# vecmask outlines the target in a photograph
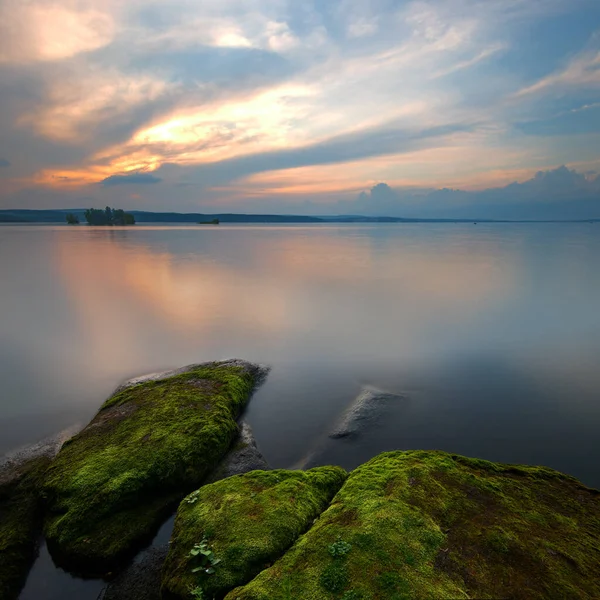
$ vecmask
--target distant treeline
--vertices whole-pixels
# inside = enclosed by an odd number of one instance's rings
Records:
[[[221,223],[301,223],[305,224],[316,223],[471,223],[476,220],[480,223],[491,222],[544,222],[542,221],[524,221],[473,219],[428,219],[389,217],[368,217],[359,215],[315,216],[263,214],[246,214],[226,213],[218,214],[130,211],[125,215],[129,215],[137,223],[183,223],[196,224],[200,222],[205,223],[217,220]],[[85,220],[86,209],[49,209],[45,210],[27,209],[5,209],[0,211],[0,223],[64,223],[67,215],[71,213],[74,223]],[[600,222],[600,219],[572,220],[572,222]],[[105,216],[107,210],[89,209],[96,210]],[[108,225],[108,221],[97,224]],[[117,210],[118,221],[120,221],[120,214]],[[115,226],[121,222],[112,221]]]
[[[89,225],[96,226],[122,226],[135,224],[135,217],[130,213],[126,213],[125,210],[112,208],[107,206],[104,210],[92,208],[84,210],[84,218]],[[67,224],[79,224],[79,217],[73,213],[69,213],[65,216]]]

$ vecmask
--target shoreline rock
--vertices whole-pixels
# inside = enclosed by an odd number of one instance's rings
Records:
[[[326,508],[347,477],[347,473],[339,467],[319,467],[306,471],[256,471],[228,478],[202,487],[185,498],[179,506],[169,552],[163,568],[162,596],[164,600],[187,600],[190,596],[190,590],[197,590],[201,597],[221,599],[233,588],[247,583],[286,552],[301,534],[305,532]]]
[[[108,584],[97,600],[161,600],[160,590],[162,578],[162,569],[169,550],[168,542],[156,546],[152,546],[142,551],[127,568]],[[256,470],[270,470],[268,464],[258,449],[252,430],[248,423],[243,420],[239,427],[239,435],[226,455],[204,482],[203,485],[215,482],[234,475],[239,475]]]
[[[269,471],[247,424],[236,422],[253,391],[264,379],[269,369],[237,360],[195,365],[130,380],[117,389],[86,428],[62,445],[60,435],[0,459],[0,597],[15,600],[36,552],[42,520],[42,495],[45,502],[45,529],[55,562],[77,572],[102,575],[115,567],[120,570],[142,545],[149,542],[163,519],[180,504],[170,550],[166,541],[172,521],[165,522],[154,544],[141,552],[103,590],[101,600],[159,600],[161,584],[167,600],[189,598],[193,584],[216,600],[314,599],[325,600],[385,600],[409,597],[504,597],[516,600],[600,597],[600,494],[567,475],[542,467],[500,464],[438,451],[399,451],[382,453],[348,474],[338,467],[320,467],[305,471]],[[405,397],[364,388],[330,435],[334,439],[352,439],[377,422],[389,404]],[[214,570],[192,573],[202,552],[209,552]],[[198,554],[189,554],[197,543]]]
[[[27,575],[37,555],[42,528],[42,503],[40,495],[40,489],[46,469],[59,451],[63,443],[80,429],[78,424],[36,443],[18,448],[0,457],[0,597],[7,600],[16,599],[24,586]]]
[[[243,369],[251,373],[254,379],[254,390],[258,389],[265,381],[269,373],[270,369],[268,366],[256,363],[252,363],[241,359],[232,358],[219,361],[210,361],[202,363],[195,363],[174,369],[160,372],[156,372],[128,379],[123,383],[119,385],[113,393],[113,396],[125,390],[142,383],[163,381],[166,379],[191,372],[200,368],[209,367],[217,364],[222,367],[231,367]]]
[[[255,470],[270,470],[270,466],[258,448],[251,427],[246,421],[242,421],[239,426],[239,431],[238,438],[235,440],[230,449],[220,462],[208,476],[203,485],[213,483],[222,479],[236,475],[243,474]]]
[[[47,437],[38,442],[19,447],[3,455],[0,459],[0,485],[8,483],[13,479],[18,477],[22,466],[35,459],[42,458],[53,459],[58,453],[64,443],[82,429],[82,424],[75,424],[52,436]]]
[[[4,467],[0,484],[0,597],[4,600],[12,600],[17,598],[25,582],[27,575],[36,555],[42,527],[42,508],[39,493],[40,482],[50,462],[50,458],[44,454]]]
[[[118,566],[152,538],[159,526],[186,494],[197,487],[227,451],[238,432],[236,420],[256,388],[265,378],[268,368],[238,360],[229,360],[215,363],[204,363],[132,380],[123,385],[105,402],[89,425],[64,445],[48,469],[43,488],[46,510],[44,530],[52,557],[59,566],[84,575],[102,575]]]
[[[271,598],[338,600],[384,600],[392,598],[510,598],[516,600],[544,600],[548,598],[588,599],[600,597],[600,545],[600,492],[586,487],[573,478],[547,468],[499,464],[436,451],[400,451],[383,453],[352,471],[326,511],[278,562],[261,572],[250,583],[229,593],[225,600],[260,600]]]
[[[160,588],[161,584],[161,576],[163,565],[169,550],[168,544],[157,547],[151,547],[143,551],[141,556],[137,557],[133,563],[113,580],[108,585],[100,594],[97,600],[161,600]]]

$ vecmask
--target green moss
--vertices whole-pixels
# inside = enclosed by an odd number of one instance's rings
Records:
[[[43,457],[31,460],[19,467],[19,473],[7,483],[0,485],[0,599],[10,600],[18,596],[34,558],[38,537],[41,532],[41,510],[39,494],[39,486],[41,477],[50,462],[49,458]]]
[[[274,565],[260,573],[252,582],[229,593],[225,600],[284,600],[291,588],[295,600],[421,600],[437,598],[509,598],[519,600],[540,600],[550,598],[600,598],[600,495],[571,478],[546,468],[505,465],[438,452],[386,452],[355,470],[313,527]],[[341,559],[332,555],[329,548],[340,538],[352,547]]]
[[[141,383],[117,393],[105,403],[90,424],[79,434],[66,443],[49,469],[43,490],[48,507],[45,530],[51,552],[58,563],[87,573],[100,573],[112,567],[152,534],[160,522],[186,493],[197,487],[208,472],[228,449],[237,432],[236,418],[249,398],[255,382],[251,370],[228,364],[213,363],[164,380]]]
[[[201,585],[206,597],[220,599],[230,590],[249,581],[283,554],[325,509],[346,478],[345,470],[337,467],[322,467],[305,471],[256,471],[232,477],[203,487],[186,498],[179,507],[168,557],[163,570],[163,598],[191,598],[189,590]],[[205,537],[219,562],[213,574],[207,575],[191,573],[197,562],[190,554],[190,550]]]

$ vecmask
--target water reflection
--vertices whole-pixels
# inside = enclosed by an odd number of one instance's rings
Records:
[[[152,328],[177,329],[180,335],[202,335],[210,345],[221,338],[253,337],[261,346],[293,340],[293,336],[317,338],[320,346],[324,340],[339,353],[354,352],[357,348],[340,342],[361,340],[363,344],[372,342],[367,358],[389,357],[391,351],[412,352],[427,331],[451,328],[499,305],[514,292],[518,260],[507,251],[499,258],[493,245],[470,240],[479,248],[465,247],[464,233],[447,231],[429,247],[410,235],[400,237],[397,230],[330,228],[269,228],[259,229],[223,228],[207,243],[205,231],[178,230],[183,239],[171,240],[174,231],[143,231],[141,244],[131,231],[95,239],[60,237],[56,246],[56,258],[67,293],[93,356],[104,357],[112,351],[114,360],[122,361],[137,343],[144,323],[152,322]],[[387,347],[379,345],[394,329],[403,335],[386,341]],[[130,321],[128,327],[119,327],[122,315]]]
[[[0,312],[0,376],[4,382],[0,419],[0,451],[42,437],[75,421],[88,419],[118,382],[129,376],[197,361],[234,356],[270,363],[274,368],[269,381],[252,402],[248,413],[262,448],[275,466],[290,466],[303,457],[365,382],[411,395],[411,409],[388,422],[375,437],[355,446],[352,456],[332,450],[331,461],[355,463],[387,447],[440,447],[494,458],[559,465],[600,485],[594,466],[581,470],[581,457],[597,446],[589,425],[600,426],[598,391],[600,383],[600,318],[596,309],[600,300],[599,239],[594,225],[437,225],[299,226],[221,226],[217,228],[139,227],[106,231],[81,227],[0,227]]]

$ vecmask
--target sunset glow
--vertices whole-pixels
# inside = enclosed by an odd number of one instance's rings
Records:
[[[83,196],[104,205],[128,197],[141,209],[218,210],[221,205],[252,212],[271,206],[286,213],[307,202],[357,210],[356,197],[383,182],[402,197],[415,188],[477,190],[528,181],[538,172],[564,166],[587,176],[600,169],[600,6],[592,0],[532,2],[520,0],[383,1],[340,0],[331,4],[231,0],[197,3],[186,0],[95,4],[88,1],[3,0],[0,4],[0,166],[0,206],[10,207],[81,206]],[[139,174],[152,173],[154,185],[140,189]],[[130,190],[120,189],[131,176]],[[403,213],[400,199],[394,212]]]

